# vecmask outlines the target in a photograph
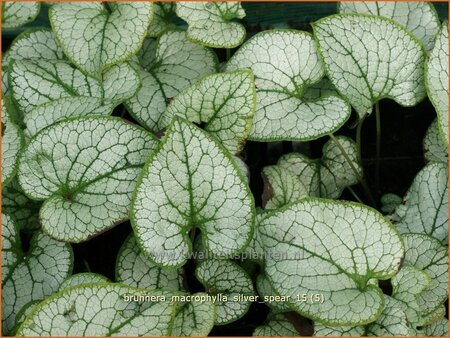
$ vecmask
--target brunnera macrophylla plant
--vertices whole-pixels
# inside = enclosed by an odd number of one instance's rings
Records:
[[[255,336],[448,336],[445,304],[448,293],[448,23],[440,21],[431,2],[344,2],[338,5],[336,13],[313,22],[309,32],[292,29],[270,29],[255,33],[246,26],[246,5],[238,2],[78,2],[67,3],[3,2],[1,23],[5,31],[32,24],[37,15],[48,12],[48,26],[22,30],[2,55],[2,334],[24,336],[206,336],[243,328]],[[418,113],[436,115],[423,137],[423,166],[399,195],[380,186],[382,120],[397,112],[382,111],[380,100],[395,102],[396,107],[414,107],[426,99],[435,110]],[[112,241],[122,244],[105,263],[115,272],[109,275],[90,268],[80,253],[82,246],[103,239],[120,227],[129,233]],[[363,126],[375,114],[374,171],[367,170],[362,151],[366,147]],[[257,166],[250,160],[255,143],[274,150],[282,142],[291,149]]]

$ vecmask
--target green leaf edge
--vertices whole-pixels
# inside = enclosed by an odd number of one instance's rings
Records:
[[[227,325],[228,324],[236,321],[240,319],[247,314],[248,310],[249,310],[252,303],[253,302],[246,301],[245,304],[245,311],[243,311],[241,315],[238,316],[233,319],[217,324],[214,320],[214,325],[217,326]],[[249,280],[250,281],[255,293],[256,296],[258,294],[257,293],[253,285],[253,280],[246,270],[244,269],[239,265],[233,261],[229,261],[234,264],[236,268],[242,272]],[[204,286],[204,284],[203,280],[199,278],[197,272],[199,267],[202,265],[206,264],[207,260],[203,261],[202,261],[196,266],[194,274],[198,281]],[[217,306],[214,302],[215,306],[215,310]],[[202,291],[207,294],[209,294],[205,291]],[[244,302],[238,302],[240,303],[244,303]]]
[[[41,213],[45,204],[49,201],[62,195],[58,193],[53,193],[49,198],[45,199],[38,199],[26,192],[23,188],[19,179],[18,178],[18,183],[20,188],[25,196],[34,201],[41,201],[43,202],[39,209],[39,221],[41,225],[41,229],[46,235],[55,239],[61,241],[72,243],[79,243],[87,241],[101,234],[106,231],[111,229],[121,223],[125,222],[129,218],[122,218],[111,222],[111,225],[85,239],[70,240],[58,238],[56,238],[49,234],[44,226],[43,227]],[[143,131],[156,141],[159,141],[153,134],[139,125],[130,123],[120,117],[113,116],[97,115],[89,115],[91,116],[74,117],[66,119],[61,120],[41,130],[31,138],[28,142],[26,147],[22,151],[20,155],[18,169],[20,169],[20,164],[22,161],[23,154],[28,145],[38,137],[42,133],[47,129],[55,126],[59,124],[71,122],[75,120],[92,120],[96,121],[100,119],[107,119],[116,121],[120,121],[133,127],[139,129]]]
[[[329,204],[339,205],[354,206],[367,209],[372,212],[380,214],[379,219],[388,225],[388,226],[397,236],[401,245],[403,252],[405,251],[403,240],[396,228],[377,210],[369,206],[352,201],[336,200],[314,197],[306,197],[302,199],[273,210],[267,210],[265,213],[265,217],[260,221],[262,221],[268,217],[271,217],[288,209],[294,205],[306,202],[321,202]],[[295,306],[288,302],[286,304],[293,311],[322,324],[333,327],[336,326],[357,326],[369,324],[375,321],[382,313],[385,307],[384,294],[378,286],[368,284],[364,291],[373,290],[379,294],[381,299],[381,305],[374,317],[367,320],[356,323],[347,322],[345,323],[331,323],[323,320],[307,312],[301,312],[296,309]],[[371,276],[370,278],[375,278],[379,280],[387,280],[396,275],[398,270],[391,275],[387,275],[383,278],[379,278],[375,276]],[[273,285],[271,278],[266,274],[265,274],[269,283],[276,292],[279,292]],[[263,271],[265,271],[265,262]]]
[[[34,307],[32,311],[28,315],[22,323],[17,329],[16,336],[23,336],[20,331],[23,330],[23,327],[28,325],[31,320],[31,317],[43,307],[55,299],[59,298],[63,294],[67,292],[71,291],[75,289],[88,288],[98,286],[98,287],[115,285],[114,286],[124,287],[131,290],[140,291],[144,291],[146,294],[151,293],[154,291],[159,291],[166,292],[168,291],[158,290],[159,289],[152,290],[132,287],[122,283],[102,283],[91,283],[72,286],[57,292],[52,295],[44,300]],[[172,331],[173,325],[174,320],[176,315],[176,309],[177,303],[173,301],[172,306],[172,314],[171,323],[169,328],[169,332]],[[176,294],[176,291],[171,293]]]
[[[188,28],[186,31],[186,35],[187,39],[202,46],[212,48],[218,48],[216,49],[222,48],[229,49],[234,48],[239,46],[244,42],[247,35],[247,32],[245,28],[241,22],[232,21],[233,19],[231,20],[225,20],[227,24],[228,23],[233,23],[237,24],[236,26],[240,28],[241,32],[243,29],[243,34],[241,39],[240,39],[238,43],[234,44],[223,44],[225,45],[210,44],[204,43],[202,40],[191,37],[189,33],[189,25],[188,23]],[[176,16],[181,17],[179,14],[178,6],[176,6],[175,11]]]
[[[432,91],[429,86],[427,74],[428,74],[428,67],[430,56],[431,55],[427,54],[424,64],[424,82],[426,90],[426,93],[433,106],[433,107],[436,111],[436,106],[435,101],[429,93],[433,92]],[[436,113],[437,123],[438,130],[440,138],[443,144],[447,146],[449,149],[449,145],[441,127],[442,126],[441,115]],[[435,38],[435,41],[438,35],[440,35],[446,25],[448,30],[448,19],[442,22],[439,30]],[[431,49],[430,54],[432,51]]]
[[[20,324],[18,320],[20,319],[29,307],[33,307],[39,304],[42,300],[32,300],[24,305],[17,313],[15,317],[15,323],[13,329],[10,331],[13,333],[17,332],[17,331],[19,327],[23,321]]]
[[[29,19],[27,20],[23,23],[21,25],[9,27],[2,27],[2,28],[6,30],[13,30],[23,26],[35,20],[39,14],[41,9],[41,3],[40,1],[36,1],[35,4],[36,14]],[[4,10],[3,7],[3,2],[1,7],[2,17],[3,15]],[[11,1],[11,3],[17,2],[19,1]],[[3,26],[3,18],[2,20],[2,26]]]
[[[103,74],[106,70],[115,65],[119,64],[128,60],[140,50],[144,41],[147,37],[147,32],[142,36],[138,44],[137,48],[116,61],[112,63],[103,65],[99,72],[102,75],[99,77],[95,76],[95,74],[91,74],[84,69],[78,62],[71,57],[61,40],[56,31],[54,27],[54,21],[55,11],[53,6],[50,6],[48,12],[48,16],[52,32],[54,32],[55,39],[60,47],[63,51],[65,56],[71,63],[75,65],[77,69],[85,75],[95,79],[102,83]],[[151,5],[148,17],[150,23],[152,20],[154,15],[154,11],[153,2],[149,2]],[[101,3],[104,8],[105,4]]]
[[[130,217],[130,221],[136,240],[138,246],[143,255],[158,267],[168,269],[176,269],[182,267],[188,260],[188,258],[182,259],[184,260],[176,265],[163,265],[154,261],[147,253],[144,249],[141,239],[138,235],[137,227],[134,215],[135,213],[135,204],[137,197],[138,188],[147,174],[157,155],[168,140],[168,136],[173,132],[173,127],[176,122],[181,122],[189,125],[193,128],[197,128],[209,141],[213,142],[230,162],[236,172],[236,175],[242,183],[243,186],[251,202],[252,222],[250,225],[250,233],[245,243],[241,249],[229,254],[228,257],[232,257],[244,251],[251,241],[254,235],[256,213],[255,208],[255,200],[246,180],[242,175],[238,166],[230,153],[225,149],[223,145],[216,140],[208,133],[204,131],[187,120],[178,116],[174,116],[171,122],[167,128],[164,137],[157,145],[149,157],[138,177],[131,200]],[[183,237],[189,248],[189,253],[192,253],[193,245],[188,235],[184,235]],[[209,247],[203,235],[201,239],[205,249],[209,251]]]
[[[122,103],[126,109],[129,114],[144,128],[148,131],[152,132],[157,130],[150,129],[145,121],[137,114],[135,114],[128,103],[129,98]],[[156,44],[155,54],[157,54],[160,47],[160,40],[163,35],[170,32],[184,32],[187,40],[187,35],[185,31],[181,29],[177,28],[169,28],[164,31],[160,36],[156,37],[147,37],[144,39],[154,39]],[[155,76],[153,68],[151,70],[147,70],[142,67],[139,61],[139,67],[145,72],[151,75],[155,79],[157,80],[159,91],[163,91],[161,89],[163,84],[157,76]],[[216,72],[219,67],[219,62],[217,54],[212,50],[204,46],[203,47],[207,48],[208,53],[209,53],[214,61],[214,68]],[[196,84],[204,78],[202,77],[195,80],[189,85],[182,89],[177,95],[178,95],[185,90],[190,87]],[[141,85],[132,98],[142,89],[142,79],[138,76],[141,81]],[[214,74],[218,73],[207,74],[206,76]],[[165,111],[168,105],[166,105]]]
[[[15,37],[11,44],[8,48],[3,54],[2,63],[3,68],[7,68],[10,66],[8,65],[3,64],[4,59],[10,54],[10,49],[13,49],[16,44],[21,40],[28,37],[33,33],[38,32],[50,32],[54,35],[51,29],[46,27],[34,27],[22,32]]]
[[[111,283],[111,281],[105,276],[98,273],[92,272],[79,272],[81,273],[72,274],[66,278],[63,282],[63,283],[68,280],[72,278],[74,276],[82,276],[86,275],[91,276],[95,275],[95,276],[104,281],[104,283]],[[82,283],[75,286],[81,285],[92,284],[94,283]],[[70,286],[60,290],[58,291],[61,291],[74,286]],[[99,281],[98,283],[100,283]]]
[[[208,74],[199,79],[189,86],[186,87],[176,95],[174,99],[178,96],[184,95],[191,90],[197,91],[199,86],[202,82],[214,77],[221,75],[228,75],[240,74],[244,75],[250,79],[252,83],[252,88],[253,106],[251,110],[252,112],[251,117],[247,118],[244,132],[244,136],[240,141],[240,149],[235,153],[239,153],[242,151],[249,136],[253,122],[253,119],[256,112],[256,102],[257,104],[256,95],[256,91],[255,80],[254,75],[252,70],[248,69],[241,69],[237,70],[226,71],[217,73]],[[212,134],[214,137],[214,133],[205,130],[208,134]],[[217,143],[221,143],[221,140],[217,138]],[[173,103],[168,103],[166,110],[171,104]],[[176,114],[176,116],[185,117]],[[227,151],[231,153],[228,149]]]
[[[9,274],[4,279],[3,285],[5,285],[6,281],[10,279],[12,274],[18,266],[22,263],[27,260],[28,256],[32,249],[36,247],[37,239],[40,233],[42,233],[47,236],[51,238],[51,237],[41,230],[36,232],[32,237],[30,241],[29,250],[26,252],[22,251],[20,252],[21,256],[19,261],[13,266]],[[74,254],[72,246],[68,243],[64,243],[64,244],[68,250],[69,254],[69,269],[67,273],[68,275],[67,279],[72,275],[74,262]],[[16,313],[14,317],[15,317],[14,321],[16,321],[25,306],[32,302],[39,302],[44,301],[57,293],[59,293],[59,291],[44,299],[44,300],[32,300],[28,302]],[[14,332],[15,330],[15,335],[19,335],[17,333],[19,328],[13,327]],[[45,252],[40,252],[40,254],[45,253]],[[23,324],[26,321],[24,320]]]
[[[440,23],[439,16],[436,10],[436,9],[431,2],[426,1],[422,1],[423,4],[428,6],[430,9],[430,11],[435,19],[437,23]],[[374,15],[365,13],[367,15],[385,18],[391,20],[392,20],[398,24],[413,35],[414,36],[415,36],[407,27],[392,19],[382,15]],[[363,13],[340,13],[340,9],[342,1],[338,1],[340,2],[337,2],[337,13],[335,14],[365,14]],[[424,51],[425,50],[425,46],[423,44],[421,40],[416,37],[418,41],[423,47]]]
[[[62,97],[58,99],[49,101],[35,107],[25,114],[23,115],[29,115],[36,109],[41,108],[46,110],[48,106],[52,106],[55,102],[60,101],[64,101],[68,99],[75,98],[84,98],[84,97],[97,99],[101,101],[103,104],[97,107],[106,107],[109,105],[110,107],[108,115],[98,114],[77,115],[67,118],[63,118],[52,123],[41,129],[30,138],[28,144],[32,139],[32,138],[43,130],[65,120],[80,118],[85,117],[90,117],[94,116],[99,117],[106,117],[112,115],[113,111],[120,103],[119,103],[105,99],[95,97],[91,96],[79,95],[81,96],[74,96]],[[24,118],[25,130],[29,136],[30,132],[27,123],[25,123],[29,121]]]
[[[445,245],[445,243],[443,243],[437,239],[427,234],[421,233],[406,233],[402,235],[404,237],[411,236],[415,237],[416,236],[424,238],[428,238],[427,239],[437,243],[448,252],[448,248]],[[431,314],[448,301],[448,289],[447,292],[447,298],[442,300],[442,301],[431,310],[427,312],[423,312],[422,314],[423,316],[427,316]],[[427,273],[427,272],[421,269],[416,268],[416,266],[409,263],[408,265],[412,266],[419,270],[424,272]],[[447,261],[447,265],[448,263],[448,259]]]
[[[214,328],[216,315],[216,305],[214,302],[210,301],[207,301],[212,304],[212,315],[214,320],[212,321],[212,325],[210,326],[208,326],[208,332],[209,332]],[[179,314],[181,310],[184,305],[183,305],[178,308],[179,304],[175,304],[177,305],[175,317]],[[201,291],[190,294],[192,293],[187,292],[187,294],[191,295],[195,295],[203,293],[206,294],[208,294],[204,291]],[[173,329],[173,327],[169,330],[172,331]],[[195,303],[191,301],[190,304]],[[173,326],[173,324],[171,325]],[[171,333],[172,335],[172,332]]]
[[[320,97],[322,99],[330,97],[334,97],[339,98],[343,100],[348,110],[347,116],[340,125],[330,131],[325,133],[321,133],[317,136],[313,137],[302,138],[294,137],[272,137],[262,138],[249,136],[247,140],[258,142],[274,142],[283,140],[284,141],[299,141],[304,142],[318,139],[322,137],[333,133],[341,128],[350,117],[352,109],[351,106],[346,98],[342,97],[340,93],[338,92],[339,95],[328,94]],[[237,52],[243,47],[252,39],[257,36],[281,32],[289,32],[309,36],[312,38],[313,42],[316,46],[321,63],[323,70],[324,68],[323,61],[319,52],[318,44],[313,34],[308,32],[289,28],[276,28],[269,30],[264,30],[255,34],[241,46]],[[323,72],[325,73],[321,78],[314,82],[309,83],[304,86],[305,89],[312,85],[319,83],[323,78],[327,76],[327,72]],[[314,102],[320,99],[304,101],[303,99],[299,99],[303,102]],[[281,92],[292,97],[292,93],[283,91]],[[249,68],[244,68],[238,70],[252,70]],[[261,90],[266,91],[272,92],[271,90]],[[236,56],[234,54],[230,60]],[[256,93],[258,91],[255,86]],[[255,108],[255,114],[257,109]]]
[[[313,39],[315,40],[320,60],[321,60],[325,73],[325,75],[329,80],[330,78],[328,69],[324,60],[322,48],[321,48],[317,37],[316,36],[316,31],[315,26],[323,21],[328,20],[332,18],[338,18],[342,16],[351,17],[351,16],[356,17],[377,18],[384,21],[388,22],[403,31],[417,44],[422,53],[424,60],[424,64],[426,64],[427,54],[423,45],[421,41],[414,35],[402,25],[395,21],[386,17],[382,16],[378,16],[366,14],[358,14],[343,13],[339,14],[334,14],[320,19],[312,23],[311,24],[313,31]],[[412,107],[412,106],[404,105],[397,102],[393,97],[389,95],[383,96],[374,101],[373,100],[371,87],[369,86],[369,88],[372,106],[376,103],[383,99],[389,99],[394,101],[398,104],[403,107]],[[336,90],[339,94],[341,98],[347,102],[352,107],[349,101],[333,83],[332,83]],[[417,100],[417,102],[413,106],[418,104],[427,97],[425,90],[424,96]],[[361,120],[362,118],[358,115],[358,119]],[[425,71],[422,76],[425,78]],[[366,113],[364,116],[371,115]],[[367,79],[365,81],[367,84]]]
[[[118,274],[119,268],[119,258],[122,254],[126,247],[126,245],[130,240],[130,239],[134,237],[135,239],[136,244],[137,242],[137,237],[132,231],[125,239],[119,249],[117,253],[115,262],[114,267],[114,277],[116,282],[114,283],[121,283],[128,286],[130,285],[123,283],[125,282],[117,282],[119,279],[119,272]],[[166,290],[164,287],[163,289],[159,289],[159,290],[171,292],[183,292],[183,290],[176,291],[174,290]],[[139,245],[138,246],[139,252],[143,254],[143,251]],[[152,261],[151,262],[152,264],[156,264]],[[158,266],[156,266],[160,269],[162,268]],[[167,269],[167,266],[163,268]]]
[[[14,265],[11,269],[10,273],[6,276],[5,277],[5,281],[4,279],[3,285],[5,285],[6,281],[10,279],[17,266],[24,262],[28,260],[29,254],[34,247],[35,249],[36,245],[37,239],[40,233],[55,240],[51,237],[41,230],[36,232],[35,233],[32,238],[31,236],[30,245],[30,249],[25,252],[22,250],[19,252],[20,256],[19,260]],[[67,278],[71,276],[72,274],[73,269],[74,257],[72,246],[68,243],[63,242],[69,252],[69,260],[70,260],[68,273],[67,271],[68,276]],[[17,229],[19,234],[19,229],[18,229],[16,224],[14,223]],[[43,252],[39,252],[40,255]],[[21,243],[20,241],[19,244]]]
[[[42,133],[49,128],[55,127],[57,125],[76,121],[92,120],[96,121],[101,120],[106,120],[119,121],[134,128],[139,129],[143,131],[156,141],[158,141],[157,137],[144,128],[139,125],[130,122],[120,117],[116,116],[94,115],[96,114],[88,116],[74,117],[69,118],[60,120],[51,125],[44,128],[28,140],[26,148]],[[23,188],[21,184],[20,180],[18,180],[19,185],[23,192],[25,196],[32,200],[37,201],[46,201],[58,194],[54,193],[53,195],[46,199],[38,199],[30,194],[26,193]],[[21,162],[23,155],[24,151],[23,150],[19,160]]]
[[[340,99],[344,102],[347,109],[348,110],[346,116],[341,123],[334,128],[329,131],[320,133],[315,136],[311,137],[287,137],[283,136],[262,138],[249,136],[248,140],[256,142],[266,142],[289,141],[293,141],[304,142],[316,140],[322,137],[332,134],[340,129],[347,121],[350,118],[352,110],[350,105],[347,100],[340,96],[330,94],[326,94],[328,95],[321,96],[321,99],[329,98],[330,97],[334,97]],[[313,101],[307,101],[309,102],[313,102]],[[306,101],[302,101],[303,102],[308,102]]]

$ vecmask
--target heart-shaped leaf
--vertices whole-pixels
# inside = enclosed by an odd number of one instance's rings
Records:
[[[448,255],[447,248],[437,240],[429,236],[420,234],[406,234],[401,237],[403,237],[405,248],[405,256],[403,264],[412,266],[427,273],[431,278],[431,284],[418,296],[418,303],[424,316],[428,315],[440,307],[447,299],[448,287],[447,283],[448,279]]]
[[[54,32],[67,57],[84,72],[100,80],[104,70],[111,66],[127,60],[133,56],[141,47],[153,15],[153,4],[149,2],[121,2],[106,4],[91,2],[73,2],[69,3],[58,3],[52,6],[49,11],[49,18]]]
[[[164,113],[160,121],[159,128],[161,129],[167,126],[175,115],[180,116],[188,120],[197,124],[206,123],[204,129],[217,138],[219,142],[233,154],[241,151],[249,134],[255,110],[255,102],[256,98],[253,75],[250,71],[234,71],[209,75],[196,83],[175,97]]]
[[[248,186],[228,152],[205,132],[185,120],[175,117],[160,145],[147,162],[139,180],[133,199],[131,220],[139,245],[146,255],[158,265],[173,267],[182,266],[192,251],[192,244],[188,236],[189,231],[200,229],[205,246],[211,253],[221,256],[230,256],[242,250],[248,243],[252,236],[254,220],[254,202]]]
[[[36,306],[17,331],[17,335],[30,336],[135,336],[169,336],[175,313],[175,304],[171,299],[171,294],[163,291],[152,291],[124,286],[119,284],[106,283],[82,285],[63,290]]]
[[[425,58],[425,52],[422,45],[413,35],[400,25],[387,18],[364,15],[345,14],[331,16],[321,19],[313,24],[314,34],[320,46],[319,50],[321,54],[330,80],[337,89],[350,103],[361,117],[371,113],[373,104],[383,98],[390,98],[404,106],[414,106],[425,97],[424,78],[423,69],[420,65],[424,64]]]
[[[295,328],[291,322],[285,318],[283,314],[277,314],[272,316],[261,326],[256,327],[253,333],[253,336],[263,336],[267,337],[280,336],[299,336],[299,332]]]
[[[258,230],[264,249],[279,254],[266,257],[265,272],[275,290],[282,296],[290,296],[288,302],[293,309],[310,318],[329,325],[362,325],[376,320],[383,309],[383,295],[380,289],[368,281],[375,279],[388,279],[396,273],[400,265],[404,252],[401,239],[390,223],[374,210],[355,203],[307,198],[270,213],[260,223]],[[326,300],[322,302],[302,301],[297,295],[306,294],[309,300],[312,294],[320,294]]]
[[[33,22],[39,13],[40,9],[40,3],[35,1],[10,1],[2,3],[2,28],[14,28],[22,26],[29,22]]]
[[[172,336],[207,336],[213,328],[216,315],[216,308],[214,302],[207,300],[193,300],[188,302],[182,302],[177,304],[177,313],[175,317],[171,333]],[[204,293],[197,293],[191,296],[195,299],[196,297],[203,298],[207,298],[208,295]]]
[[[12,218],[20,229],[25,230],[34,230],[40,227],[38,215],[41,203],[28,198],[21,189],[16,176],[12,181],[2,187],[2,210]]]
[[[178,2],[176,9],[177,15],[188,23],[189,27],[187,33],[189,39],[209,47],[218,48],[233,48],[239,46],[243,41],[246,35],[246,30],[242,24],[235,22],[231,22],[232,19],[241,19],[245,17],[245,12],[240,3],[241,2],[202,2]]]
[[[298,176],[291,171],[281,166],[275,165],[277,166],[270,166],[263,168],[262,175],[264,183],[264,189],[262,198],[264,209],[275,209],[296,201],[304,197],[308,196],[309,191],[303,184]]]
[[[357,147],[354,141],[347,137],[341,136],[337,136],[335,141],[331,139],[325,144],[322,150],[323,154],[322,159],[312,160],[300,153],[292,153],[284,155],[278,160],[278,165],[289,170],[299,177],[301,181],[307,189],[309,195],[334,199],[339,197],[344,189],[359,182],[363,173],[358,154]],[[346,157],[353,163],[350,165]],[[342,148],[346,152],[343,154]]]
[[[133,98],[127,101],[127,107],[130,113],[143,125],[152,130],[156,131],[162,114],[172,99],[183,89],[202,77],[216,71],[217,65],[217,58],[213,52],[207,48],[189,41],[186,37],[186,32],[170,31],[161,36],[158,40],[148,39],[144,41],[143,47],[138,56],[140,65],[136,65],[142,81],[142,87]]]
[[[141,128],[112,117],[89,117],[65,120],[43,130],[31,139],[21,156],[18,173],[20,185],[31,198],[45,201],[40,211],[40,218],[44,231],[55,238],[72,242],[81,242],[103,231],[128,218],[131,194],[134,189],[136,179],[145,161],[156,145],[155,137]],[[68,143],[72,147],[65,147]]]
[[[49,296],[58,291],[59,287],[63,280],[69,276],[72,270],[73,260],[73,255],[70,245],[54,240],[38,231],[33,237],[30,244],[30,249],[28,253],[24,254],[16,244],[15,251],[19,259],[13,267],[9,270],[9,274],[5,277],[2,288],[2,320],[3,334],[11,334],[15,323],[16,316],[21,308],[30,301],[41,300]]]
[[[147,37],[158,37],[162,35],[166,31],[175,29],[176,25],[173,22],[173,20],[176,16],[175,10],[176,4],[175,2],[157,2],[153,4],[154,12],[154,16],[148,28]]]
[[[404,26],[420,40],[428,52],[433,48],[435,37],[439,29],[440,24],[438,16],[432,4],[427,2],[384,2],[366,1],[364,2],[339,2],[339,13],[345,13],[368,14],[378,16],[382,16],[393,20]]]
[[[448,148],[441,137],[439,131],[438,121],[439,120],[435,119],[428,128],[423,141],[424,156],[427,162],[443,162],[447,163],[448,159]]]
[[[448,132],[448,128],[449,100],[448,102],[449,89],[448,85],[449,79],[448,72],[449,60],[448,48],[449,50],[448,37],[448,22],[445,20],[436,38],[435,45],[429,56],[428,60],[425,67],[425,84],[428,95],[436,110],[438,120],[439,130],[445,144],[448,145],[449,141]]]
[[[294,140],[303,141],[315,139],[333,132],[343,125],[350,115],[350,108],[346,102],[337,96],[329,95],[313,101],[303,100],[303,94],[308,86],[320,81],[325,74],[317,50],[316,45],[311,35],[305,32],[290,30],[272,30],[259,33],[246,42],[234,55],[227,64],[227,69],[251,69],[254,73],[257,92],[257,102],[255,118],[250,135],[250,139],[260,141],[283,140]]]
[[[119,251],[116,263],[116,281],[134,287],[149,289],[162,289],[174,291],[182,290],[182,270],[167,269],[163,269],[157,266],[146,258],[139,248],[134,237],[135,236],[129,236],[124,243]]]
[[[199,264],[195,272],[196,277],[204,286],[208,294],[219,296],[215,302],[216,308],[216,316],[215,325],[223,325],[235,321],[242,317],[248,310],[252,302],[248,297],[255,296],[252,281],[246,272],[240,266],[233,262],[228,260],[217,260],[213,259],[204,261]]]
[[[447,242],[448,234],[448,167],[446,163],[431,163],[426,166],[418,173],[403,199],[403,203],[398,206],[391,218],[394,222],[400,233],[418,233],[427,234],[434,237],[443,242]]]
[[[99,283],[106,283],[110,282],[109,279],[99,274],[95,273],[79,273],[71,276],[64,280],[61,284],[59,288],[59,292],[70,287],[81,285]]]

